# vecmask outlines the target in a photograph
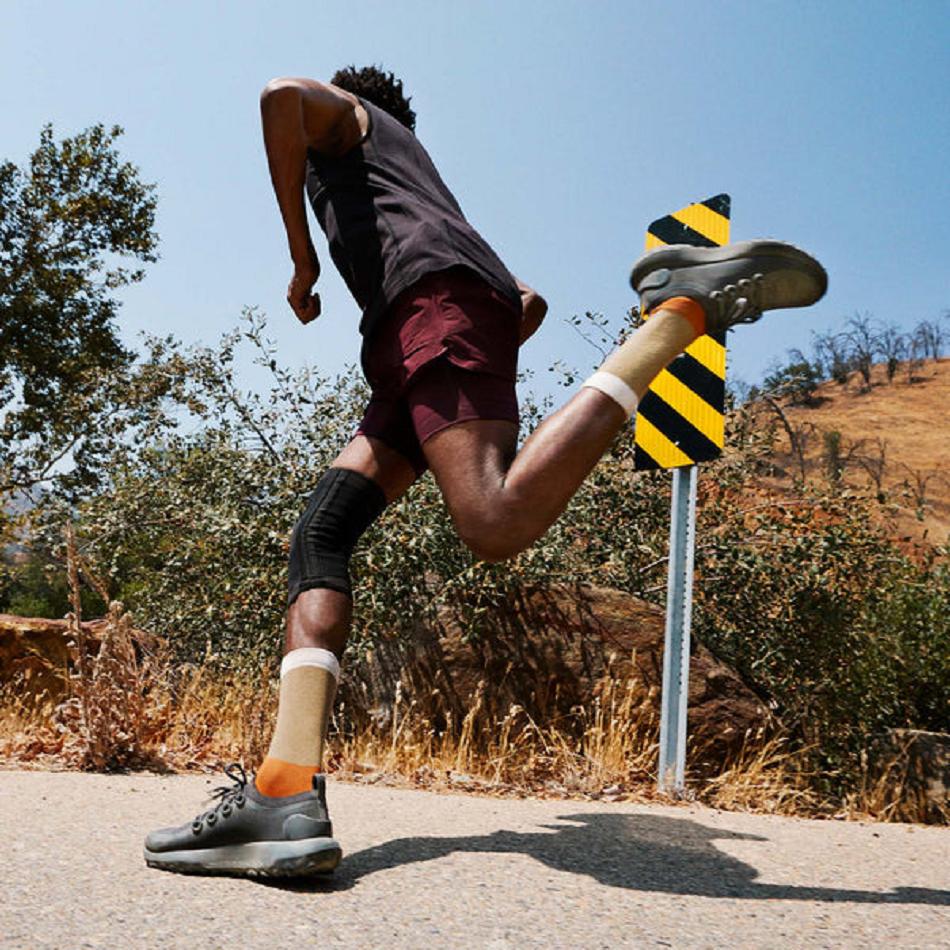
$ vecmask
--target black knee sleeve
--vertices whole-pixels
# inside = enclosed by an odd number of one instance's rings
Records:
[[[385,508],[386,498],[381,488],[370,479],[357,472],[340,468],[331,468],[323,476],[310,497],[306,510],[297,523],[291,539],[289,570],[289,607],[303,591],[316,588],[327,588],[350,595],[349,558],[360,537]]]

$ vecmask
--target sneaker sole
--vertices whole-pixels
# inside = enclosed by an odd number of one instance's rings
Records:
[[[195,849],[164,852],[153,852],[146,848],[144,854],[146,864],[152,868],[182,873],[258,877],[299,877],[331,873],[340,863],[342,851],[337,841],[331,838],[313,838],[290,841],[264,841],[202,849]]]
[[[675,269],[687,266],[722,263],[749,256],[766,256],[782,259],[807,271],[815,280],[820,292],[816,299],[820,299],[827,289],[827,273],[820,263],[806,252],[795,246],[785,242],[770,240],[751,240],[721,246],[705,248],[688,245],[672,245],[656,249],[643,256],[634,264],[630,277],[631,286],[638,291],[645,278],[658,269]]]

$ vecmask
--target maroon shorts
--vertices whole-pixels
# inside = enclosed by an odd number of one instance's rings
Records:
[[[427,275],[398,296],[363,351],[363,368],[373,393],[356,433],[378,439],[404,456],[420,474],[428,467],[421,447],[429,437],[447,427],[470,420],[504,420],[519,423],[515,386],[521,313],[514,304],[468,268],[456,267]]]

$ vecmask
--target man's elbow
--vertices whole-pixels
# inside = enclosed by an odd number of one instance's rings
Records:
[[[545,299],[538,293],[532,291],[523,297],[523,310],[526,317],[539,323],[543,320],[546,315],[548,309],[548,305]]]

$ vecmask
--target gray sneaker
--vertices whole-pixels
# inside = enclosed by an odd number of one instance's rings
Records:
[[[769,240],[755,240],[707,248],[684,245],[665,246],[647,253],[634,264],[630,279],[632,287],[640,294],[642,313],[648,313],[672,297],[683,296],[698,300],[706,313],[707,333],[719,333],[736,324],[755,322],[766,310],[808,306],[819,300],[827,289],[827,275],[823,267],[807,253],[787,243]]]
[[[217,788],[213,794],[216,804],[185,825],[152,831],[145,840],[144,858],[149,867],[186,873],[270,877],[294,877],[332,872],[339,863],[342,851],[333,837],[325,799],[325,776],[318,773],[313,778],[313,791],[285,797],[268,797],[259,793],[240,765],[232,764],[224,770],[234,784]]]

